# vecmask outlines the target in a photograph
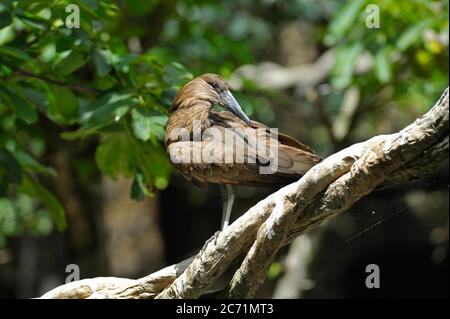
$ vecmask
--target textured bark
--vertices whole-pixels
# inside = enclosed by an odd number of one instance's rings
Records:
[[[113,298],[142,299],[146,299],[153,298],[176,279],[186,268],[192,260],[192,257],[177,264],[169,266],[147,276],[137,280],[131,279],[112,277],[100,277],[89,279],[85,279],[68,283],[60,286],[44,294],[41,298],[46,299],[109,299]]]
[[[251,298],[263,282],[272,259],[280,247],[289,243],[298,236],[352,206],[355,202],[375,189],[421,177],[430,173],[448,158],[449,105],[447,88],[435,106],[426,114],[398,133],[376,136],[364,142],[353,145],[329,157],[314,167],[298,181],[283,188],[261,201],[214,238],[206,242],[202,250],[192,259],[167,268],[139,280],[100,278],[88,279],[61,286],[44,295],[43,298],[60,298],[65,297],[88,298],[197,298],[206,295],[210,297]],[[235,259],[243,254],[246,256],[227,287],[221,291],[210,295],[208,290],[229,267]]]

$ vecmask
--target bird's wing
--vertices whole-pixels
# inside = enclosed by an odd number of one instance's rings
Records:
[[[214,122],[216,124],[231,128],[240,127],[244,127],[248,125],[230,112],[226,111],[219,112],[215,111],[210,111],[210,117]],[[295,139],[283,133],[278,132],[278,140],[281,144],[290,146],[297,149],[303,150],[310,153],[315,154],[315,153],[311,148]],[[267,133],[269,133],[270,128],[262,123],[252,120],[248,126],[257,129],[262,128],[267,130]]]
[[[219,183],[231,183],[249,185],[263,185],[277,183],[282,184],[290,180],[298,178],[321,160],[309,147],[290,137],[279,132],[277,137],[272,137],[268,127],[254,120],[248,125],[230,112],[222,112],[210,111],[210,129],[216,130],[216,135],[221,135],[222,139],[211,138],[209,142],[203,142],[197,145],[203,149],[219,149],[223,152],[215,155],[216,164],[202,166],[207,176],[199,176],[211,180],[215,180]],[[271,163],[277,164],[272,174],[261,173],[263,168]],[[226,131],[232,136],[234,143],[224,137],[225,131],[230,128],[234,129]],[[243,160],[236,157],[236,153],[245,155]],[[226,156],[232,154],[232,161],[227,160]],[[269,146],[276,147],[276,154]]]
[[[309,147],[284,134],[278,134],[278,139],[272,137],[268,128],[263,124],[253,121],[248,125],[229,112],[217,112],[213,111],[210,115],[210,126],[204,130],[200,141],[179,141],[172,143],[168,146],[168,152],[172,162],[182,173],[188,179],[199,185],[204,185],[208,183],[220,183],[259,186],[267,186],[275,184],[285,184],[298,178],[320,161],[320,157],[315,154]],[[267,169],[272,163],[271,170]]]

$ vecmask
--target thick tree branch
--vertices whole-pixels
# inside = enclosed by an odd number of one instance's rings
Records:
[[[430,167],[437,167],[443,160],[448,159],[448,148],[449,112],[448,87],[435,106],[426,114],[400,132],[386,136],[384,140],[358,160],[348,173],[328,187],[326,192],[318,198],[302,213],[302,217],[297,220],[291,231],[289,238],[291,239],[322,222],[326,219],[335,215],[348,208],[361,197],[367,194],[378,185],[391,184],[395,181],[403,181],[418,177],[421,164],[425,171],[430,173]],[[436,154],[439,156],[433,157],[429,154]],[[431,162],[423,165],[427,159]]]
[[[392,185],[401,183],[426,176],[435,171],[441,164],[443,162],[448,159],[449,149],[449,135],[443,137],[442,139],[426,150],[422,154],[406,164],[399,169],[392,172],[380,186],[385,187]]]
[[[68,283],[60,286],[44,294],[41,298],[48,299],[91,299],[120,298],[143,299],[153,298],[176,279],[186,268],[193,259],[189,258],[177,264],[169,266],[147,276],[137,280],[113,277],[100,277],[89,279],[85,279]]]
[[[190,261],[186,261],[181,265],[172,266],[139,280],[98,278],[72,283],[59,287],[43,296],[47,298],[74,297],[103,298],[155,298],[197,298],[208,293],[209,289],[238,256],[247,253],[240,267],[235,273],[230,283],[223,291],[209,296],[232,297],[252,297],[263,282],[268,268],[273,257],[280,247],[291,242],[294,238],[347,209],[362,197],[370,193],[373,189],[419,177],[429,173],[448,157],[448,139],[449,121],[448,88],[429,112],[398,133],[373,137],[367,141],[353,145],[329,157],[314,167],[298,181],[283,188],[258,203],[212,240],[208,241],[200,252]],[[74,286],[78,287],[79,293],[70,294]]]

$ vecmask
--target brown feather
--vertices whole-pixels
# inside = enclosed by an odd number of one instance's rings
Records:
[[[248,185],[255,186],[268,186],[288,183],[300,177],[313,166],[320,162],[321,158],[314,153],[312,149],[289,136],[281,133],[278,134],[278,141],[272,138],[268,127],[261,123],[254,121],[247,124],[233,114],[226,111],[218,112],[211,109],[212,105],[218,101],[218,96],[212,87],[211,83],[228,87],[225,81],[216,75],[207,74],[190,81],[178,92],[170,109],[165,141],[168,154],[175,159],[178,151],[183,150],[192,156],[195,148],[204,152],[208,151],[216,161],[212,163],[172,163],[189,180],[200,186],[204,186],[208,183]],[[270,159],[265,155],[256,153],[256,141],[252,136],[239,133],[236,129],[247,130],[252,133],[256,133],[267,143],[278,143],[278,165],[275,174],[261,174],[259,169]],[[200,141],[193,141],[193,124],[195,120],[199,120],[201,132],[206,136]],[[189,141],[183,141],[173,134],[175,128],[186,128],[189,133]],[[225,130],[233,128],[233,136],[237,145],[226,144],[224,138]],[[212,136],[207,135],[209,128],[213,128],[220,132],[222,138],[219,142]],[[236,153],[237,148],[244,152],[244,163],[237,162]],[[231,156],[232,162],[225,162],[226,156]]]

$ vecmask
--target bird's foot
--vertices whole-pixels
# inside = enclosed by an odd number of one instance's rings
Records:
[[[212,237],[211,237],[207,240],[206,241],[203,246],[199,252],[200,256],[206,249],[207,245],[213,241],[214,241],[214,246],[215,244],[216,246],[218,237],[221,232],[222,231],[216,231]]]

